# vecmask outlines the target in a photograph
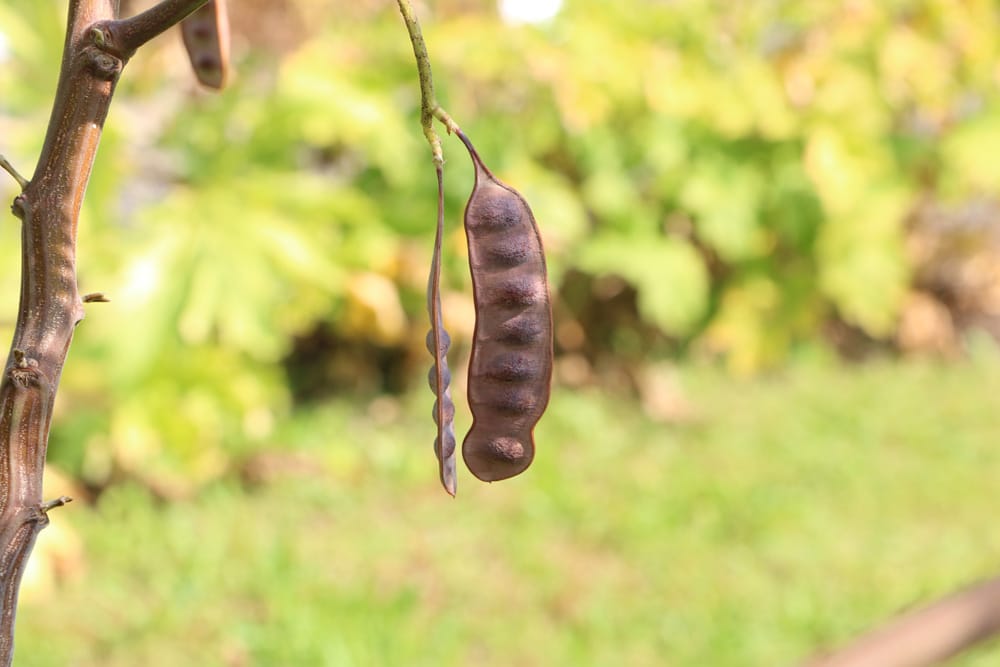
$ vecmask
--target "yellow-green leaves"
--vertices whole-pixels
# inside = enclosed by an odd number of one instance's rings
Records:
[[[909,270],[903,252],[903,221],[910,199],[906,190],[886,186],[876,189],[865,189],[853,202],[854,206],[840,214],[832,215],[822,229],[817,251],[821,274],[821,286],[846,319],[876,337],[886,336],[891,334],[909,282]]]
[[[942,149],[944,172],[944,184],[947,189],[947,194],[953,197],[965,194],[992,195],[1000,195],[1000,170],[997,165],[996,156],[1000,155],[1000,114],[994,112],[979,114],[950,133],[943,143]]]
[[[692,333],[704,315],[708,304],[709,279],[703,262],[695,249],[686,241],[665,237],[639,236],[628,238],[597,236],[587,241],[581,249],[578,258],[578,265],[584,270],[596,275],[619,275],[637,289],[640,314],[666,333],[678,336],[686,336]]]
[[[766,235],[760,223],[760,200],[763,193],[763,178],[758,170],[738,165],[720,156],[714,158],[696,161],[690,167],[680,194],[680,201],[693,216],[698,237],[715,251],[724,261],[739,261],[762,255],[768,248]]]

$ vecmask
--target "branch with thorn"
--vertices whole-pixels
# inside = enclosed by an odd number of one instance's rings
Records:
[[[10,174],[18,184],[22,191],[29,185],[29,181],[19,173],[13,165],[2,155],[0,155],[0,168],[2,168]]]
[[[163,0],[137,16],[119,17],[119,0],[70,0],[64,52],[49,124],[35,171],[28,180],[6,158],[0,157],[0,167],[11,175],[22,189],[10,208],[22,222],[21,300],[7,369],[0,384],[0,414],[5,415],[0,435],[0,478],[20,482],[0,485],[0,667],[9,667],[13,660],[14,623],[20,582],[39,531],[46,525],[45,513],[71,501],[68,497],[42,501],[42,483],[49,430],[56,390],[75,326],[83,319],[83,303],[108,300],[100,292],[80,297],[76,277],[76,236],[80,210],[106,117],[122,70],[137,49],[206,4],[207,0]]]

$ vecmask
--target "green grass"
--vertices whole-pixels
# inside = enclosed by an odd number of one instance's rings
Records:
[[[65,583],[52,599],[25,601],[18,621],[17,665],[36,666],[433,666],[790,665],[819,647],[835,645],[895,613],[1000,570],[1000,539],[994,497],[1000,475],[1000,362],[987,357],[974,364],[880,364],[851,368],[808,366],[754,381],[737,381],[704,369],[681,370],[682,382],[699,416],[685,424],[657,424],[631,402],[588,391],[558,390],[538,432],[539,454],[531,471],[513,481],[486,486],[464,475],[455,501],[438,488],[426,391],[398,407],[383,400],[371,406],[332,405],[285,424],[275,442],[316,458],[322,470],[246,492],[234,483],[212,486],[194,501],[163,505],[135,486],[116,487],[92,507],[73,505],[52,515],[78,532],[85,546],[86,573]],[[1000,653],[987,646],[954,663],[965,666],[996,664]]]

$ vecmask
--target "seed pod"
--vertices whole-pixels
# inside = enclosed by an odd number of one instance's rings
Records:
[[[183,41],[196,76],[202,85],[220,90],[225,84],[228,71],[229,51],[229,27],[227,10],[225,0],[211,0],[184,19],[181,23]]]
[[[463,443],[463,457],[472,474],[484,481],[502,480],[523,472],[534,458],[533,430],[549,401],[552,370],[552,320],[544,256],[539,230],[529,206],[520,194],[497,179],[484,164],[467,137],[458,131],[475,167],[475,184],[464,213],[474,294],[476,319],[468,377],[468,398],[474,421]]]
[[[455,409],[449,388],[451,376],[446,357],[451,338],[443,326],[440,298],[440,270],[444,215],[443,184],[442,167],[437,166],[438,194],[438,214],[436,234],[427,291],[427,305],[431,326],[426,339],[427,349],[435,359],[428,376],[430,387],[437,397],[433,409],[433,417],[437,427],[437,435],[433,449],[439,461],[440,478],[445,490],[454,497],[457,490],[457,481],[455,457],[456,443],[453,424]]]

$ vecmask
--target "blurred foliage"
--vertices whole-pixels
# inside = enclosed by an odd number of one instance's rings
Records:
[[[554,394],[550,411],[538,426],[539,455],[529,473],[501,485],[463,484],[459,503],[448,499],[435,482],[427,448],[415,447],[413,434],[424,428],[428,413],[423,387],[401,400],[381,397],[368,406],[344,399],[313,406],[277,429],[302,462],[248,488],[231,481],[210,485],[193,501],[162,503],[137,484],[116,485],[91,505],[79,502],[53,515],[53,526],[42,532],[32,560],[51,559],[59,566],[56,590],[26,589],[18,618],[17,663],[38,667],[133,667],[368,666],[607,667],[792,665],[821,648],[831,648],[904,610],[996,573],[1000,544],[991,501],[1000,469],[996,396],[1000,395],[1000,355],[995,347],[983,347],[969,363],[800,364],[766,378],[734,379],[714,368],[678,368],[677,382],[698,412],[679,424],[652,421],[633,403],[592,388]],[[947,664],[957,667],[997,665],[1000,649],[994,642]]]
[[[907,219],[920,202],[1000,197],[992,147],[1000,145],[999,24],[992,0],[765,2],[567,0],[557,18],[540,25],[502,24],[492,1],[438,0],[422,7],[440,97],[496,172],[524,193],[541,223],[556,297],[558,353],[574,360],[577,380],[595,377],[586,370],[622,365],[627,375],[650,360],[682,354],[719,356],[738,374],[773,366],[813,343],[832,321],[875,342],[892,340],[911,287],[913,268],[904,248]],[[73,345],[51,449],[54,459],[98,487],[120,476],[140,477],[165,494],[183,493],[226,470],[235,458],[274,440],[274,426],[293,406],[340,391],[370,395],[405,388],[423,378],[423,297],[434,219],[434,177],[417,122],[420,100],[411,50],[392,2],[289,1],[233,3],[235,76],[229,89],[215,96],[196,89],[175,35],[160,39],[129,62],[119,89],[86,200],[79,243],[82,289],[107,291],[114,303],[94,308]],[[64,0],[11,0],[0,7],[0,27],[10,51],[0,70],[0,149],[26,170],[41,144],[60,55]],[[471,331],[471,296],[459,221],[472,176],[458,141],[446,139],[449,231],[445,242],[446,317],[461,346]],[[0,313],[15,313],[16,277],[12,268],[0,275]],[[5,267],[17,265],[17,231],[8,224],[0,248]]]

